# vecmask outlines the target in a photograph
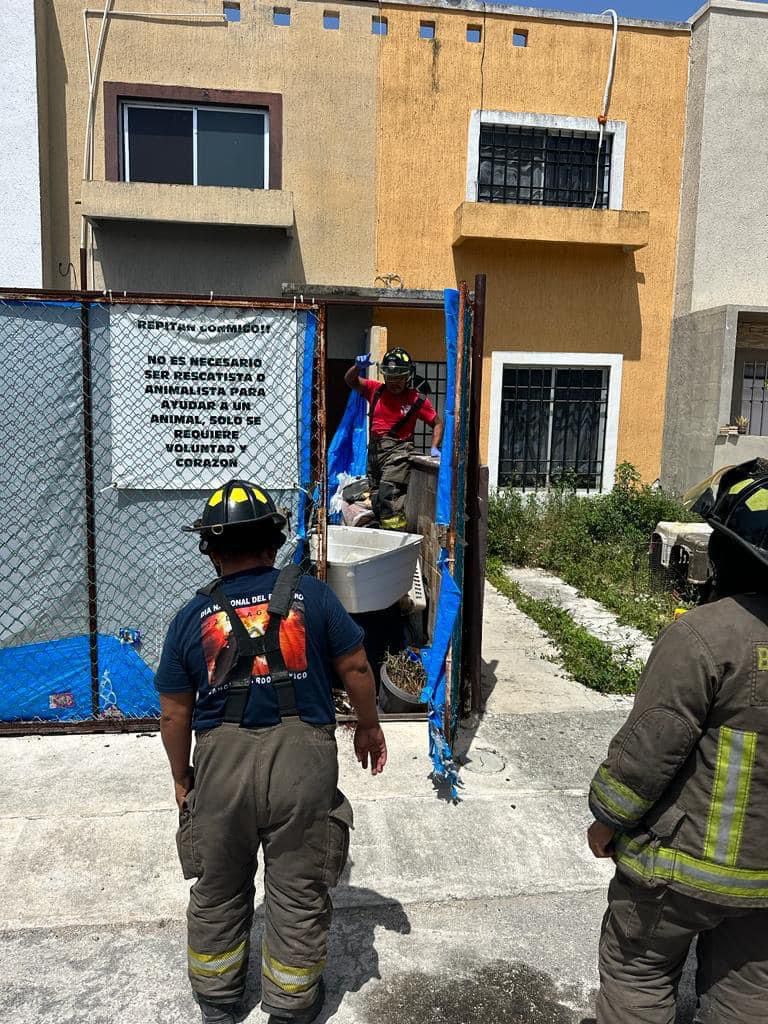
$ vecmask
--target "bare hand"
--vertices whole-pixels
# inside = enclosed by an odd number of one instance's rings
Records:
[[[192,770],[190,769],[181,780],[174,780],[174,795],[179,811],[182,810],[184,800],[193,787],[193,779]]]
[[[364,728],[358,725],[355,731],[354,744],[357,759],[364,770],[368,768],[368,760],[370,755],[371,772],[374,776],[382,772],[387,762],[387,751],[385,738],[380,725],[370,728]]]
[[[599,821],[595,820],[588,830],[587,835],[589,846],[591,851],[596,858],[611,858],[615,859],[615,849],[613,841],[616,829]]]

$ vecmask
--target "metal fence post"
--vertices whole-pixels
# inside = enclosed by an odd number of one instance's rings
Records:
[[[98,659],[98,605],[96,571],[96,536],[94,458],[93,400],[90,325],[89,308],[87,301],[81,300],[80,310],[81,318],[81,358],[83,437],[86,558],[89,652],[91,687],[91,711],[94,718],[98,718],[100,707],[99,664]]]

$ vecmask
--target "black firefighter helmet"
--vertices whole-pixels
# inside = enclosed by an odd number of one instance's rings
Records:
[[[397,347],[387,352],[381,361],[380,366],[381,372],[384,377],[411,377],[414,370],[414,365],[410,355],[403,347]]]
[[[700,514],[713,529],[729,537],[768,567],[768,461],[758,458],[738,465],[725,467],[687,493],[683,500],[691,510]]]
[[[182,531],[200,533],[202,537],[213,535],[221,535],[227,527],[240,526],[247,524],[270,523],[281,532],[287,524],[287,518],[278,509],[269,492],[255,483],[235,478],[220,487],[212,493],[206,503],[201,517],[191,525],[182,527]]]

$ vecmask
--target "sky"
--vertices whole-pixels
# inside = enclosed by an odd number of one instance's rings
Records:
[[[521,6],[592,13],[600,13],[608,7],[613,7],[620,16],[654,20],[684,21],[704,5],[704,0],[555,0],[537,3],[533,0],[511,0]]]

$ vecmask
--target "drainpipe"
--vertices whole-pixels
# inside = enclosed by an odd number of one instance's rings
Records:
[[[599,190],[600,176],[600,162],[606,124],[608,119],[608,113],[612,88],[615,74],[617,52],[618,30],[618,13],[613,9],[602,11],[602,15],[611,17],[613,26],[612,41],[608,72],[601,111],[598,120],[600,126],[597,156],[595,192],[592,207],[593,211],[596,208]]]
[[[89,92],[83,160],[83,181],[90,181],[92,177],[92,140],[95,111],[95,100],[109,16],[114,0],[105,0],[96,52],[92,67],[88,42],[86,12],[84,12],[84,24],[86,35],[86,46],[89,74]],[[85,216],[81,214],[80,259],[80,290],[87,290],[88,283],[87,264],[88,238],[88,224]]]

